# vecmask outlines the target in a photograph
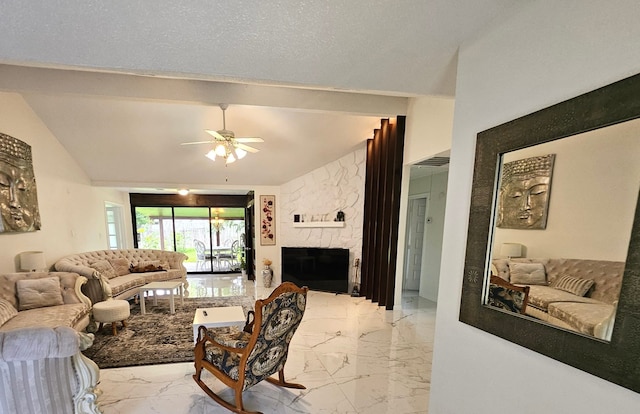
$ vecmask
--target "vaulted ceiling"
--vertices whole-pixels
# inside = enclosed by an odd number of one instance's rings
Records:
[[[409,97],[432,95],[454,96],[458,46],[523,3],[515,0],[397,0],[305,1],[300,0],[211,2],[174,2],[167,0],[120,2],[50,0],[32,2],[10,1],[0,3],[0,90],[20,93],[95,184],[138,190],[187,187],[204,191],[262,185],[279,185],[342,156],[363,144],[383,118],[406,114]],[[207,146],[180,146],[181,142],[207,140],[205,129],[222,129],[221,103],[230,103],[225,124],[239,136],[261,136],[265,142],[253,145],[261,151],[228,166],[204,158]]]

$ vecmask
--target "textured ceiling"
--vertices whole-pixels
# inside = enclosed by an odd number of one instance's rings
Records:
[[[121,2],[48,0],[23,2],[13,0],[0,2],[0,63],[13,66],[1,66],[0,90],[19,92],[96,184],[144,188],[183,186],[208,188],[220,185],[278,185],[344,155],[372,135],[381,118],[406,113],[407,96],[454,95],[456,58],[459,45],[523,1],[511,0],[447,0],[253,1],[244,0],[175,2],[164,0]],[[230,103],[226,125],[238,135],[258,135],[265,139],[258,152],[226,168],[203,157],[204,148],[179,146],[180,142],[206,139],[203,128],[221,129],[221,115],[217,103]],[[18,66],[49,69],[43,72]]]

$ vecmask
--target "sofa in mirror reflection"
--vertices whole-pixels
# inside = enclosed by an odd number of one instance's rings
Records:
[[[555,326],[604,340],[610,340],[613,327],[625,263],[612,261],[579,259],[535,259],[521,258],[517,259],[492,259],[491,274],[515,286],[529,286],[525,301],[524,314]],[[499,284],[490,284],[489,292]]]

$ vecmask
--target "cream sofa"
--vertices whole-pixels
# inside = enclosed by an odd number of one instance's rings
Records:
[[[100,394],[97,388],[99,377],[99,370],[96,364],[80,353],[93,343],[93,335],[78,332],[68,327],[47,328],[46,327],[16,329],[0,333],[0,414],[31,414],[54,413],[101,414],[97,400]]]
[[[560,327],[603,339],[609,339],[612,331],[625,263],[623,262],[575,259],[497,259],[492,261],[493,266],[492,273],[506,281],[519,286],[530,286],[525,314]],[[535,263],[541,265],[544,273],[539,272],[535,284],[523,283],[519,274],[517,281],[513,276],[514,268],[519,269],[524,267],[517,264]],[[569,277],[564,279],[572,281],[574,286],[582,285],[584,280],[592,280],[593,284],[584,295],[568,292],[565,285],[559,287],[559,282],[565,276]],[[584,282],[586,288],[591,282]]]
[[[91,300],[81,292],[81,287],[87,282],[86,278],[75,273],[65,272],[34,272],[30,273],[16,273],[0,274],[0,333],[20,328],[37,327],[50,327],[65,326],[80,331],[84,330],[90,322]]]
[[[186,269],[182,263],[188,256],[178,252],[148,249],[122,249],[118,250],[104,250],[79,253],[62,258],[55,263],[55,270],[62,271],[75,272],[90,279],[83,290],[93,303],[99,302],[111,297],[115,299],[128,299],[135,295],[139,292],[138,288],[148,283],[156,281],[182,280],[187,287],[186,274]],[[143,267],[153,263],[152,270],[138,273],[132,272],[132,267]],[[163,270],[156,270],[159,265]]]

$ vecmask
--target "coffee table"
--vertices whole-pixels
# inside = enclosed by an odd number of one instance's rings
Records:
[[[234,326],[243,327],[246,320],[242,306],[230,306],[228,307],[198,308],[195,313],[193,323],[194,345],[197,341],[198,331],[198,326],[204,326],[207,328]]]
[[[139,288],[140,304],[141,314],[146,314],[145,301],[145,292],[153,292],[154,305],[157,305],[158,291],[169,291],[169,295],[170,313],[174,314],[175,312],[174,292],[179,295],[181,304],[184,305],[183,294],[183,281],[166,281],[162,282],[153,282],[145,285]]]

